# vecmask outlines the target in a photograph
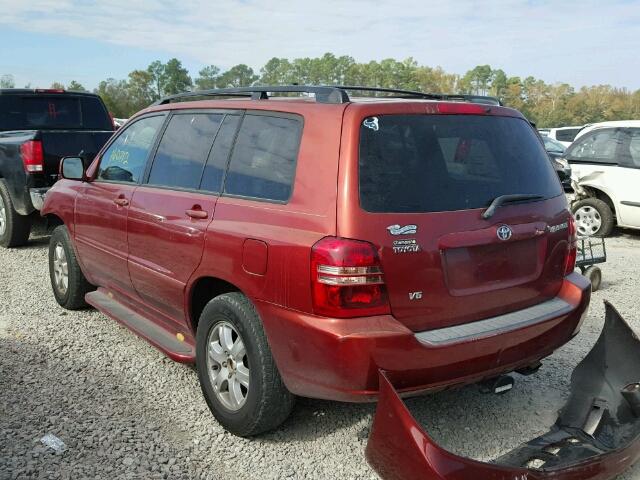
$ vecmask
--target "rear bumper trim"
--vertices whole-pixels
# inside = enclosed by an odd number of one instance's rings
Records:
[[[483,320],[455,326],[419,332],[414,335],[422,343],[439,346],[475,340],[501,334],[540,323],[568,313],[572,310],[572,306],[561,298],[557,297],[545,302],[524,309]]]

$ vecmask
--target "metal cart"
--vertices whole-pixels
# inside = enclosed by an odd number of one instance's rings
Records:
[[[580,269],[581,273],[591,281],[593,291],[598,290],[601,284],[602,276],[601,269],[595,265],[606,262],[607,257],[606,252],[605,242],[604,238],[590,237],[582,237],[578,239],[577,250],[576,267]]]

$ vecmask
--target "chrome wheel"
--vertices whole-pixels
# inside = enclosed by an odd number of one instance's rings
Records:
[[[66,253],[62,244],[57,242],[54,249],[53,264],[53,268],[55,288],[57,289],[59,294],[64,295],[66,294],[68,287],[68,263]]]
[[[574,213],[578,234],[582,236],[590,236],[596,234],[600,229],[602,225],[602,219],[600,214],[596,208],[588,205],[585,205],[581,207]]]
[[[245,404],[250,384],[250,376],[248,359],[244,343],[236,329],[230,323],[222,321],[214,325],[209,334],[207,341],[207,371],[216,397],[226,408],[232,411],[237,411]]]
[[[6,231],[7,217],[6,208],[2,196],[0,196],[0,236],[4,235]]]

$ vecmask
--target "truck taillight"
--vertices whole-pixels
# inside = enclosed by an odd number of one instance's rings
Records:
[[[390,314],[390,309],[382,269],[377,251],[371,243],[363,241],[332,237],[324,237],[313,246],[311,254],[311,285],[314,313],[337,318],[344,318],[373,315]]]
[[[26,172],[31,173],[43,172],[44,168],[44,158],[42,144],[40,140],[33,140],[25,142],[21,145],[20,150],[21,155],[24,166]]]
[[[577,254],[577,230],[575,220],[573,216],[570,216],[568,224],[569,235],[568,244],[568,248],[566,257],[565,262],[565,276],[570,274],[574,271],[575,267],[576,260]]]

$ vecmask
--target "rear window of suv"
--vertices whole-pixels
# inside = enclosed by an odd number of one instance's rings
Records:
[[[114,130],[108,113],[99,98],[94,96],[68,95],[64,94],[50,95],[26,95],[6,94],[0,96],[0,131],[15,130],[60,129],[81,129]]]
[[[495,197],[508,194],[534,194],[549,198],[562,195],[562,188],[542,145],[530,126],[524,120],[509,117],[470,115],[383,115],[364,119],[360,131],[359,177],[360,202],[363,209],[370,212],[401,212],[412,213],[463,210],[487,207]]]

